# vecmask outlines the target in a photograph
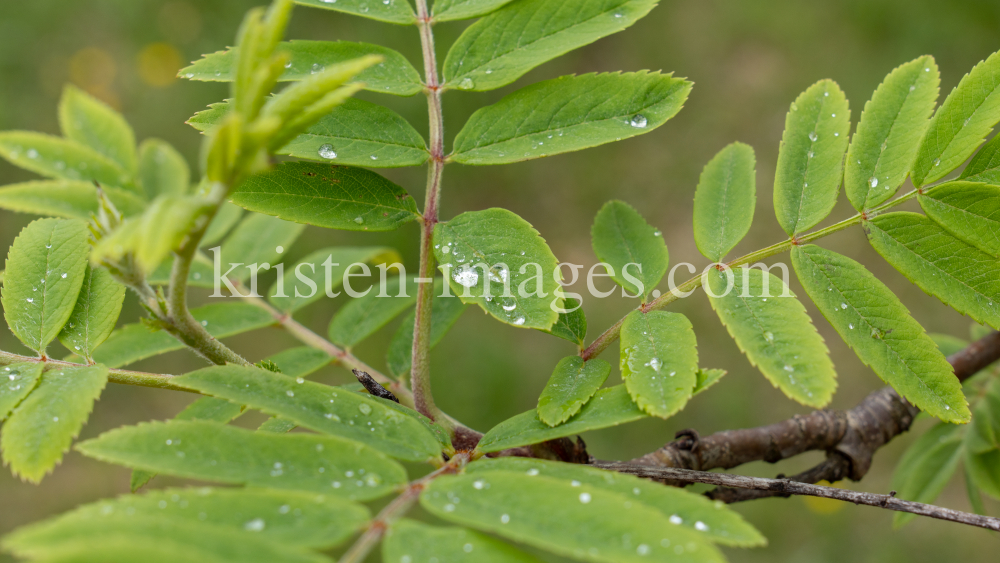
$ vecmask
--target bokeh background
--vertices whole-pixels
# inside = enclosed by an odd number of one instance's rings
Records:
[[[755,227],[735,252],[754,250],[784,238],[771,209],[773,173],[785,115],[794,96],[819,79],[833,78],[849,96],[854,121],[882,77],[896,66],[926,53],[935,56],[942,71],[942,98],[972,66],[1000,47],[1000,4],[996,1],[885,0],[785,1],[663,0],[658,8],[632,28],[542,66],[511,86],[489,93],[448,93],[443,100],[449,142],[471,112],[528,83],[560,75],[598,71],[661,69],[696,82],[688,104],[678,116],[651,134],[578,153],[494,168],[448,166],[444,175],[443,217],[498,205],[515,211],[538,228],[561,260],[587,265],[595,262],[588,235],[593,215],[608,198],[631,202],[665,235],[673,261],[704,264],[691,236],[692,198],[701,168],[722,146],[739,139],[756,149],[758,196]],[[63,84],[74,83],[123,112],[141,139],[156,135],[176,145],[195,166],[200,136],[183,122],[195,112],[228,95],[224,84],[187,83],[174,78],[181,65],[230,44],[244,11],[263,0],[38,0],[31,2],[0,1],[0,129],[28,129],[57,134],[56,106]],[[767,548],[727,551],[732,562],[894,562],[995,561],[1000,542],[994,533],[921,518],[894,532],[889,511],[793,498],[757,501],[736,507],[771,540]],[[471,308],[433,354],[433,382],[441,407],[481,431],[533,406],[555,362],[574,351],[571,344],[540,333],[499,324]],[[672,307],[690,317],[698,335],[703,366],[730,370],[721,383],[671,420],[651,420],[586,435],[591,453],[606,459],[627,459],[655,449],[685,427],[705,432],[770,423],[806,411],[777,392],[741,355],[700,293]],[[0,470],[0,533],[91,500],[127,492],[129,472],[72,454],[39,486],[24,484]],[[897,292],[928,330],[967,338],[970,322],[906,281],[869,248],[859,227],[825,239],[822,244],[862,261]],[[299,7],[290,26],[291,38],[378,42],[402,51],[420,69],[417,30]],[[192,399],[186,394],[110,385],[82,434],[85,438],[124,424],[170,417]],[[831,406],[848,409],[882,382],[855,357],[811,305],[807,304],[829,345],[839,373],[839,390]],[[356,234],[310,228],[285,258],[290,261],[320,247],[341,244],[383,244],[398,247],[411,269],[416,267],[418,230],[414,223],[390,234]],[[864,482],[842,484],[860,490],[888,493],[893,465],[917,433],[912,432],[881,451]],[[233,347],[256,360],[294,344],[281,330],[267,329],[232,339]],[[637,304],[617,297],[585,300],[591,339]],[[399,98],[365,93],[361,96],[394,108],[426,133],[426,106],[423,97]],[[137,365],[141,368],[177,374],[203,365],[189,353],[179,352]],[[800,471],[822,459],[815,453],[773,466],[761,463],[739,469],[759,477]],[[356,349],[358,356],[379,367],[398,320]],[[322,334],[341,300],[326,300],[299,314],[301,320]],[[0,245],[5,249],[32,217],[0,211]],[[383,171],[422,201],[424,169]],[[938,500],[940,504],[969,511],[962,480],[959,476]],[[456,21],[436,27],[440,58],[467,23]],[[0,185],[28,179],[31,175],[0,161]],[[346,370],[330,366],[319,378],[332,383],[349,381]],[[0,335],[0,349],[24,351],[6,329]],[[854,213],[843,197],[828,223]],[[122,322],[134,322],[141,313],[131,299]],[[603,356],[617,366],[616,347]],[[999,503],[987,503],[992,514],[1000,513]],[[243,425],[261,421],[249,415]]]

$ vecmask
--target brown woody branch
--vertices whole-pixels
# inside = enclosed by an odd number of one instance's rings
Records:
[[[773,496],[805,495],[838,500],[903,512],[994,530],[1000,532],[1000,518],[979,515],[895,498],[895,492],[885,495],[854,491],[799,482],[793,479],[768,479],[721,473],[662,467],[655,467],[614,462],[595,462],[595,466],[606,469],[658,480],[683,483],[705,483],[719,486],[720,490],[735,489],[766,492]]]

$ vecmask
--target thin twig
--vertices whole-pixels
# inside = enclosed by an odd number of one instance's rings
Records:
[[[595,462],[593,466],[613,471],[635,475],[640,477],[686,483],[702,483],[733,488],[774,492],[781,495],[801,495],[832,499],[908,513],[974,526],[996,531],[1000,531],[1000,518],[996,518],[958,511],[927,504],[902,500],[895,497],[895,492],[886,495],[855,491],[798,482],[788,479],[770,479],[683,469],[658,467],[612,462]]]
[[[195,393],[190,389],[178,386],[171,381],[175,376],[167,374],[158,374],[119,369],[109,369],[109,381],[116,383],[188,392]],[[48,369],[72,367],[86,367],[86,364],[79,364],[50,358],[44,359],[37,357],[26,356],[0,351],[0,365],[10,365],[18,363],[45,363]]]

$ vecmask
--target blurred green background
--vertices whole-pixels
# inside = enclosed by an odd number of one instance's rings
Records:
[[[632,203],[665,235],[673,261],[704,265],[691,236],[692,197],[701,167],[721,148],[736,139],[753,145],[757,155],[759,196],[756,226],[735,252],[751,251],[785,238],[773,215],[770,196],[778,145],[789,104],[797,94],[819,79],[834,78],[852,100],[853,121],[884,75],[898,65],[926,53],[935,56],[942,71],[942,98],[972,66],[1000,47],[1000,2],[923,0],[761,1],[667,0],[632,28],[542,66],[512,86],[490,93],[448,93],[444,98],[448,141],[473,111],[530,82],[566,74],[622,70],[659,69],[692,79],[696,85],[684,111],[663,127],[644,136],[578,153],[490,169],[453,165],[445,170],[442,217],[446,219],[466,210],[499,206],[514,210],[538,228],[561,260],[589,266],[595,262],[588,237],[591,220],[603,202],[614,197]],[[195,164],[201,137],[183,122],[195,112],[228,95],[225,85],[190,83],[173,79],[180,65],[230,44],[244,11],[263,0],[37,0],[33,2],[0,1],[0,129],[28,129],[57,134],[56,104],[64,83],[75,83],[123,112],[141,139],[156,135],[174,144]],[[887,562],[996,561],[997,537],[981,530],[921,518],[894,532],[889,511],[793,498],[757,501],[736,507],[771,540],[768,548],[726,551],[733,562]],[[499,324],[471,308],[433,354],[433,380],[440,406],[480,431],[533,406],[555,363],[575,351],[569,343],[539,333]],[[770,423],[806,411],[772,388],[738,351],[700,293],[672,307],[692,318],[700,341],[701,365],[730,370],[721,383],[671,420],[650,420],[585,436],[591,452],[604,459],[628,459],[655,449],[685,427],[704,433]],[[129,472],[72,454],[39,486],[28,485],[0,471],[0,533],[84,502],[128,491]],[[928,330],[968,338],[969,322],[903,279],[869,248],[859,227],[823,240],[823,245],[861,260],[894,289]],[[290,26],[291,38],[377,42],[400,50],[420,69],[417,30],[299,7]],[[110,385],[82,434],[85,438],[124,424],[170,417],[192,399],[186,394]],[[832,408],[849,408],[882,382],[858,361],[811,305],[817,326],[829,344],[840,378]],[[418,228],[414,223],[392,234],[356,234],[310,228],[285,259],[290,262],[314,249],[333,244],[386,244],[399,248],[411,269],[416,267]],[[864,482],[843,484],[859,490],[888,493],[894,463],[916,432],[884,448]],[[283,331],[268,329],[232,339],[234,348],[256,360],[294,344]],[[637,303],[618,296],[584,301],[593,338]],[[425,99],[364,95],[394,108],[426,132]],[[798,472],[822,459],[818,453],[772,466],[760,462],[739,470],[761,476]],[[203,365],[191,354],[179,352],[136,367],[177,374]],[[360,357],[379,367],[398,320],[355,350]],[[343,298],[322,302],[301,313],[301,320],[321,333]],[[0,212],[0,243],[5,248],[33,217]],[[383,171],[422,201],[424,169]],[[969,511],[960,477],[941,496],[939,504]],[[439,57],[467,24],[458,21],[436,27]],[[0,161],[0,185],[30,179],[31,175]],[[331,366],[320,378],[333,383],[349,381],[347,371]],[[2,331],[0,349],[25,351],[7,331]],[[844,197],[828,223],[854,214]],[[140,311],[131,301],[122,322],[134,322]],[[617,366],[616,346],[603,356]],[[997,502],[987,508],[1000,514]]]

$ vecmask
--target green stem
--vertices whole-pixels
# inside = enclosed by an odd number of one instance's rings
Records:
[[[118,369],[109,369],[109,381],[121,384],[189,392],[194,391],[177,385],[172,382],[173,375],[163,374],[157,374]],[[0,365],[10,365],[20,363],[45,363],[48,369],[59,367],[85,367],[87,365],[51,359],[43,360],[42,358],[26,356],[0,351]]]

